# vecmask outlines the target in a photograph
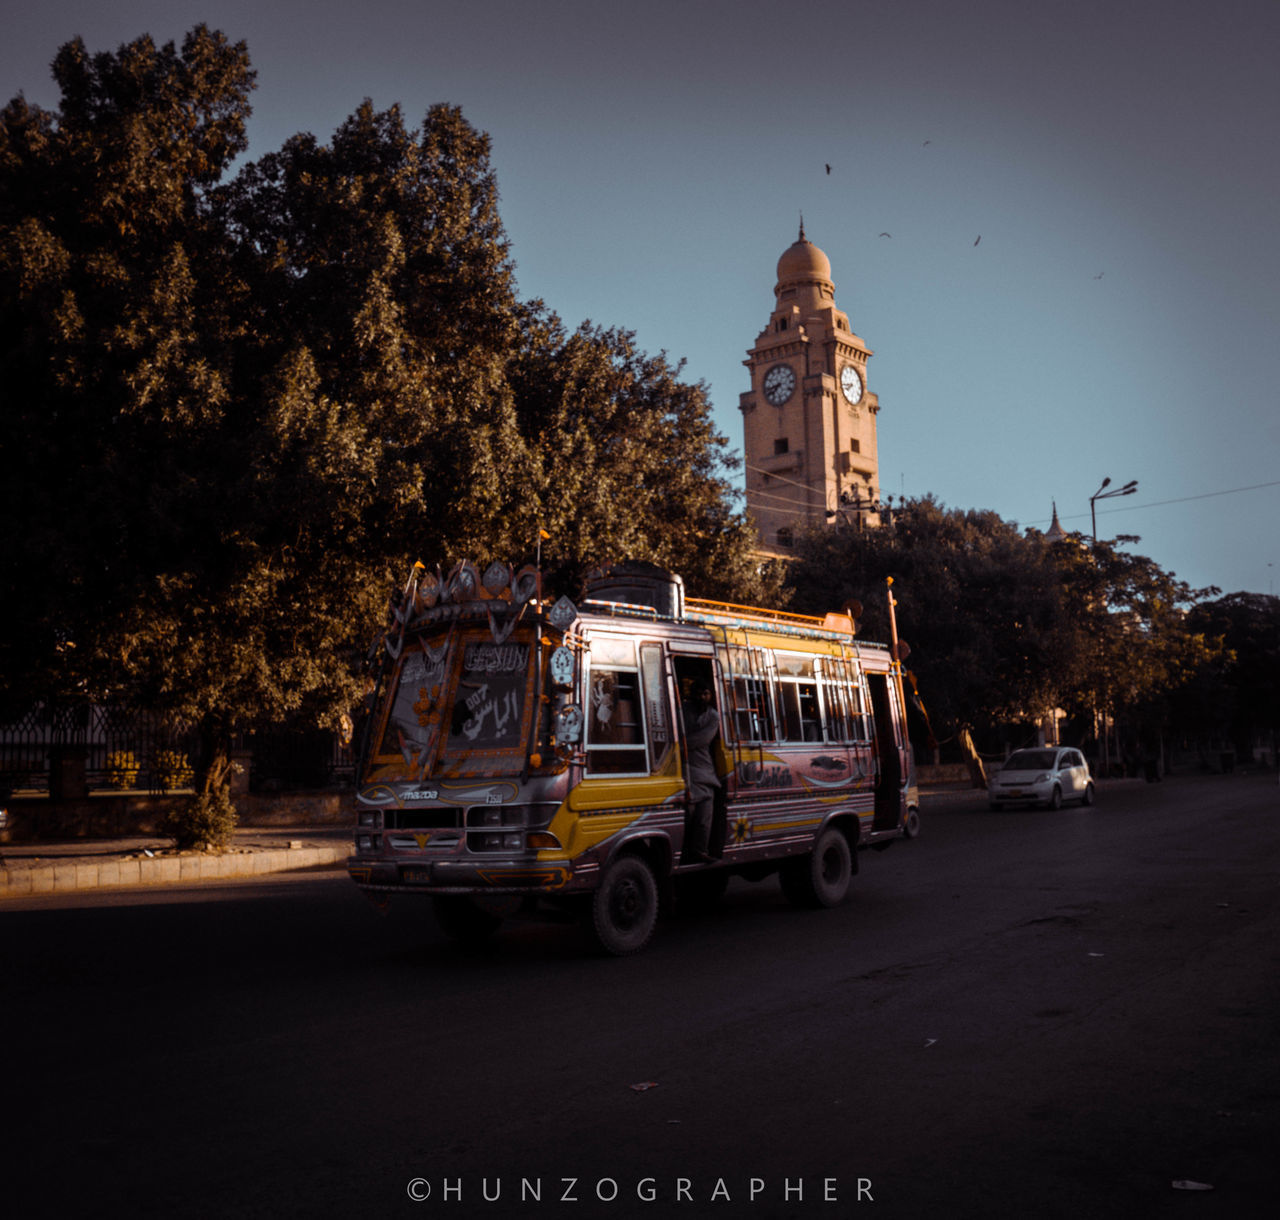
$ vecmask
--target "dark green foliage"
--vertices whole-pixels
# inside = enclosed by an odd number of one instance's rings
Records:
[[[219,262],[219,237],[207,221],[202,192],[242,148],[252,76],[244,49],[199,26],[179,51],[142,38],[112,54],[89,56],[78,40],[60,50],[53,67],[65,97],[58,115],[36,110],[17,97],[0,115],[0,384],[4,385],[3,494],[7,528],[0,543],[0,575],[11,620],[0,659],[11,686],[26,678],[45,697],[101,694],[102,661],[94,655],[101,622],[133,605],[166,555],[204,521],[206,499],[193,456],[218,435],[227,394],[227,356],[210,265]]]
[[[1088,547],[1078,535],[1053,545],[1033,530],[1025,535],[993,513],[947,509],[930,497],[903,504],[885,528],[865,531],[821,530],[802,538],[792,576],[796,608],[819,614],[852,598],[864,603],[864,637],[887,639],[887,577],[893,576],[899,632],[913,648],[907,665],[917,674],[924,697],[940,729],[981,731],[1001,722],[1035,722],[1056,707],[1072,712],[1128,713],[1157,724],[1167,715],[1166,699],[1213,653],[1212,642],[1187,619],[1186,607],[1213,590],[1192,590],[1147,558],[1122,552],[1106,540]]]
[[[1175,709],[1191,734],[1203,740],[1232,741],[1240,758],[1249,759],[1257,738],[1268,741],[1274,749],[1280,726],[1280,597],[1240,592],[1195,605],[1188,615],[1189,628],[1221,644],[1221,648],[1202,663],[1179,693]]]
[[[529,486],[538,488],[537,519],[553,535],[545,550],[552,582],[573,592],[588,568],[621,559],[646,560],[682,574],[687,591],[697,596],[753,603],[776,602],[781,595],[779,578],[757,572],[754,529],[730,506],[734,493],[727,478],[737,463],[727,452],[727,439],[715,431],[705,386],[685,383],[663,353],[653,358],[637,351],[632,333],[583,326],[569,335],[554,316],[542,312],[528,316],[524,343],[508,369],[520,426],[534,463]]]
[[[433,106],[417,130],[365,101],[326,143],[303,134],[224,181],[225,170],[243,149],[253,77],[245,48],[199,26],[178,50],[144,38],[97,56],[73,41],[54,60],[63,104],[51,114],[15,98],[0,116],[0,369],[5,521],[22,523],[0,539],[0,589],[12,619],[0,650],[0,695],[13,708],[37,700],[120,700],[166,710],[201,729],[198,817],[211,824],[225,797],[231,734],[264,723],[332,724],[359,699],[359,664],[392,590],[414,559],[532,560],[540,525],[552,535],[543,552],[555,579],[572,584],[588,567],[620,557],[651,559],[683,570],[692,592],[741,600],[770,594],[750,563],[751,530],[731,507],[726,442],[713,431],[704,388],[681,382],[679,367],[635,351],[631,335],[584,326],[571,335],[540,303],[519,303],[486,138],[449,105]]]
[[[889,527],[862,531],[822,530],[801,539],[800,560],[792,572],[796,608],[819,614],[852,599],[863,603],[863,636],[887,641],[887,578],[892,576],[899,632],[912,648],[909,665],[919,677],[926,702],[939,724],[979,729],[994,721],[1033,717],[1053,707],[1061,685],[1073,679],[1074,663],[1063,643],[1068,622],[1057,570],[1047,547],[1032,544],[995,513],[946,509],[929,497],[902,505]]]
[[[166,816],[161,827],[162,833],[171,838],[178,849],[185,850],[199,848],[208,851],[221,851],[229,844],[237,824],[237,817],[229,796],[225,788],[212,793],[206,792],[191,798]]]

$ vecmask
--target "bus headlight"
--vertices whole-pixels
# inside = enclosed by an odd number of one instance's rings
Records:
[[[525,837],[523,831],[504,830],[500,831],[469,832],[467,836],[467,847],[470,852],[492,852],[519,853],[525,850]]]

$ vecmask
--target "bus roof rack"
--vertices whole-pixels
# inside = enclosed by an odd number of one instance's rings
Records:
[[[685,604],[685,618],[689,621],[728,625],[759,625],[787,632],[845,637],[856,634],[856,624],[850,615],[832,612],[820,617],[692,598],[687,598]]]

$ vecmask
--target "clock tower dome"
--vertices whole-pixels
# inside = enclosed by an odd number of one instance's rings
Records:
[[[798,239],[778,259],[774,310],[744,362],[751,376],[751,390],[739,396],[743,416],[747,508],[758,529],[761,549],[772,555],[788,555],[796,534],[808,527],[842,520],[856,526],[879,524],[879,491],[876,421],[880,402],[867,387],[867,362],[872,353],[850,327],[848,317],[836,307],[829,258],[806,239],[802,222]]]

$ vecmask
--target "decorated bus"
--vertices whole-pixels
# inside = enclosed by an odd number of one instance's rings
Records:
[[[600,948],[617,955],[637,952],[651,940],[662,901],[702,905],[719,898],[732,875],[757,881],[777,875],[787,898],[796,904],[829,908],[844,901],[862,848],[880,848],[918,833],[919,821],[898,646],[856,639],[858,606],[817,618],[686,598],[681,577],[646,564],[621,564],[593,574],[580,601],[544,596],[538,569],[461,563],[446,574],[417,565],[395,604],[377,651],[357,765],[355,850],[347,865],[353,881],[380,906],[399,896],[430,897],[442,929],[464,942],[486,937],[515,909],[546,902],[577,910]],[[690,733],[694,691],[713,715],[710,835],[694,829],[691,761],[705,736]]]

